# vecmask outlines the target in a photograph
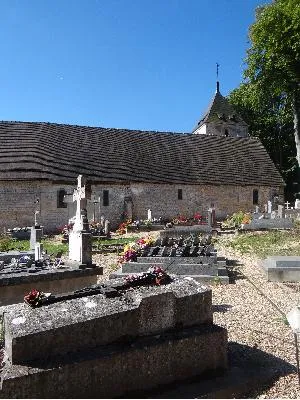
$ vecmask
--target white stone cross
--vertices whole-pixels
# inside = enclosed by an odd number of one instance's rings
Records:
[[[39,212],[37,209],[35,212],[35,226],[37,226],[38,225],[37,220],[37,214],[39,214]]]
[[[74,189],[73,196],[73,202],[76,201],[76,210],[75,223],[73,229],[74,231],[78,231],[83,229],[83,227],[81,215],[81,210],[87,208],[87,201],[88,195],[86,191],[86,179],[81,175],[79,175],[77,179],[78,181],[77,187],[78,188]]]
[[[286,209],[289,209],[289,205],[292,204],[287,201],[285,204],[286,205]]]

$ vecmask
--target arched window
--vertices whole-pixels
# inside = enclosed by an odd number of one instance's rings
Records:
[[[258,198],[259,198],[258,194],[258,190],[256,189],[254,189],[253,192],[253,205],[258,205]]]

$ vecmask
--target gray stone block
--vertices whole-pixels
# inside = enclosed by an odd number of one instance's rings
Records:
[[[262,261],[261,266],[266,273],[268,281],[287,282],[300,282],[300,256],[272,256]]]
[[[285,219],[281,218],[283,219],[259,219],[261,220],[256,219],[252,220],[250,224],[244,224],[242,230],[250,230],[271,229],[289,229],[293,228],[293,221],[290,219]]]
[[[33,309],[25,304],[19,304],[7,306],[4,318],[5,330],[5,348],[11,362],[15,363],[44,358],[45,354],[49,357],[65,354],[71,351],[81,351],[108,344],[126,337],[134,337],[138,335],[149,335],[167,330],[178,325],[183,327],[205,323],[212,323],[211,296],[211,290],[191,279],[174,278],[173,283],[156,287],[141,287],[132,291],[128,291],[125,296],[112,299],[107,298],[102,295],[97,295],[70,300]]]
[[[131,397],[130,391],[151,389],[160,385],[170,384],[208,372],[219,372],[227,368],[227,334],[225,329],[214,325],[202,325],[160,335],[136,339],[133,343],[122,343],[98,347],[89,352],[71,353],[63,357],[59,357],[50,361],[46,360],[29,364],[5,365],[3,373],[2,390],[0,390],[0,398],[111,398],[121,396]]]
[[[31,273],[26,270],[18,273],[5,274],[4,270],[0,270],[0,306],[8,305],[23,302],[24,295],[34,288],[38,289],[44,292],[49,292],[56,294],[76,290],[97,283],[97,276],[103,274],[103,267],[83,268],[79,268],[78,263],[71,263],[60,268],[51,268]]]

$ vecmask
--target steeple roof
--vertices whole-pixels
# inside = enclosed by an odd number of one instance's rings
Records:
[[[216,92],[208,108],[199,120],[192,132],[196,131],[199,128],[205,123],[221,121],[230,122],[235,122],[240,124],[247,125],[240,115],[236,112],[227,99],[223,96],[221,94],[219,90],[219,82],[217,82]]]

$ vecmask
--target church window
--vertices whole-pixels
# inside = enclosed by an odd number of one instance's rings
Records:
[[[258,191],[259,190],[255,189],[253,191],[253,205],[258,205],[258,196],[259,198],[258,194]]]
[[[183,198],[183,196],[182,189],[178,189],[178,200],[182,200]]]
[[[109,190],[103,190],[103,206],[109,206]]]
[[[58,189],[57,196],[57,208],[67,208],[67,204],[64,201],[64,197],[66,194],[66,193],[65,189],[60,189],[59,191]]]

